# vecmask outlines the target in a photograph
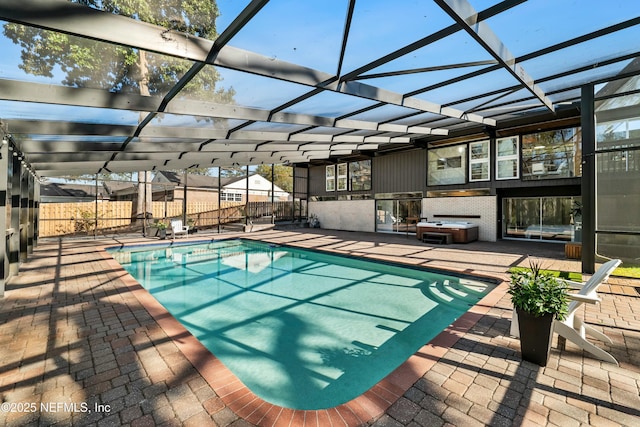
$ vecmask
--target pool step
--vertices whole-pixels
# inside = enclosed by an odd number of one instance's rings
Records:
[[[458,307],[470,307],[477,299],[475,294],[476,292],[469,293],[466,288],[458,283],[452,284],[448,279],[443,281],[437,281],[431,282],[427,288],[428,296],[438,302],[443,304],[452,305]]]

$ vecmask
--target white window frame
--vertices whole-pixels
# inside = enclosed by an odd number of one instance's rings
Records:
[[[348,191],[348,163],[339,163],[337,166],[337,191]]]
[[[336,187],[336,182],[335,165],[328,165],[330,166],[326,166],[325,173],[325,189],[327,192],[331,192],[335,191]]]
[[[489,181],[491,172],[490,169],[490,149],[491,145],[489,140],[484,140],[482,141],[477,141],[469,143],[468,149],[469,167],[468,176],[470,182]],[[472,168],[473,165],[479,165],[486,164],[486,177],[478,179],[473,179]],[[486,146],[486,152],[484,157],[474,158],[472,146],[482,145]]]
[[[512,136],[510,137],[499,138],[495,140],[496,163],[496,180],[501,180],[518,179],[520,176],[520,164],[519,160],[520,144],[520,140],[519,136]],[[501,142],[506,140],[515,141],[515,153],[510,153],[507,155],[500,155],[499,146]],[[515,168],[511,168],[510,170],[515,170],[515,175],[504,176],[500,176],[501,167],[499,167],[501,162],[510,162],[511,165],[515,164]]]
[[[243,196],[242,193],[232,192],[222,192],[220,197],[221,201],[242,201]]]

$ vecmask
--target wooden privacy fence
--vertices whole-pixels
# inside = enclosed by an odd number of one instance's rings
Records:
[[[39,215],[39,236],[48,237],[82,233],[92,233],[95,229],[99,232],[110,231],[131,231],[133,224],[141,228],[141,222],[132,223],[132,201],[100,201],[96,202],[62,203],[46,203],[40,204]],[[299,213],[306,217],[306,206],[302,205],[302,213],[298,202],[285,201],[273,202],[250,202],[246,205],[242,202],[230,202],[224,201],[221,205],[219,210],[217,202],[188,202],[186,211],[188,219],[196,226],[204,228],[236,222],[243,222],[246,218],[253,219],[270,216],[275,220],[294,220]],[[184,203],[180,200],[170,202],[158,201],[152,202],[152,219],[149,224],[158,220],[182,217]]]
[[[93,232],[96,225],[96,215],[97,217],[97,230],[107,230],[130,227],[132,223],[132,201],[101,201],[97,202],[59,203],[46,203],[40,204],[39,213],[39,236],[44,237]],[[187,217],[195,219],[198,226],[217,225],[218,211],[218,204],[214,202],[187,202]],[[169,218],[178,218],[182,216],[183,208],[182,201],[167,202],[159,201],[152,203],[152,213],[154,220]],[[243,217],[241,202],[223,202],[220,216],[228,220],[232,218]]]
[[[61,235],[92,231],[95,225],[96,208],[97,208],[98,224],[98,228],[109,228],[127,225],[131,223],[131,216],[132,202],[101,202],[96,204],[95,202],[73,203],[46,203],[40,204],[39,211],[39,235],[42,237],[57,236]]]

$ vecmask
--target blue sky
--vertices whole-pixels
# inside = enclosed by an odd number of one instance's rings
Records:
[[[231,40],[230,45],[256,52],[265,56],[313,68],[331,74],[336,72],[348,1],[344,0],[327,0],[320,2],[293,0],[271,0],[243,30]],[[508,13],[489,19],[488,24],[513,54],[517,56],[630,17],[629,5],[637,3],[626,0],[608,0],[604,8],[599,0],[540,0],[518,5]],[[452,20],[431,1],[419,0],[358,0],[346,50],[343,74],[451,24]],[[462,62],[492,59],[468,34],[460,32],[447,39],[417,50],[382,66],[372,72],[395,71]],[[235,88],[237,104],[253,107],[273,108],[294,97],[305,93],[309,88],[236,71],[219,69],[223,79],[221,86]],[[576,65],[576,61],[588,61],[595,56],[604,56],[612,44],[619,50],[636,49],[637,31],[630,30],[607,40],[596,40],[554,54],[554,61],[535,59],[523,65],[532,77],[544,76]],[[403,93],[469,72],[475,67],[367,80],[365,83],[396,92]],[[23,74],[18,68],[20,57],[19,47],[0,36],[3,59],[0,63],[0,78],[59,84],[60,76],[52,79]],[[467,86],[460,85],[458,93],[450,87],[418,97],[441,104],[460,97],[481,83],[487,91],[510,77],[507,72],[484,76],[481,82],[470,81]],[[351,100],[334,94],[293,107],[292,112],[307,113],[318,110],[318,105],[325,105],[320,114],[338,115]],[[250,1],[246,0],[218,0],[221,17],[217,21],[218,32],[222,32]],[[469,0],[477,11],[495,4],[498,0]],[[596,14],[590,5],[600,5]],[[29,114],[29,106],[25,105],[23,114]],[[551,82],[546,90],[555,88]]]

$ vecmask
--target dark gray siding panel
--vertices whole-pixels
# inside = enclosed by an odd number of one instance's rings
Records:
[[[373,158],[372,169],[373,193],[407,192],[424,191],[426,184],[426,150],[422,149],[381,156]]]
[[[294,181],[295,185],[294,191],[297,198],[307,198],[307,190],[309,170],[306,168],[296,167],[294,169],[295,177]]]
[[[326,171],[325,166],[315,166],[309,168],[309,196],[316,196],[335,195],[335,192],[327,193],[326,190],[325,175]]]

